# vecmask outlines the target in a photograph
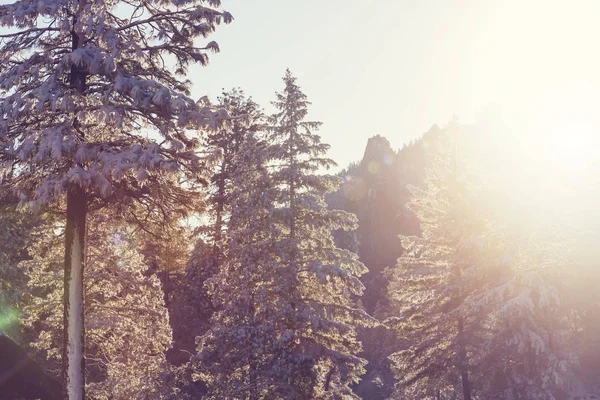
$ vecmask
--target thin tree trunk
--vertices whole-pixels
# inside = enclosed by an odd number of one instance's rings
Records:
[[[290,211],[291,215],[290,222],[290,238],[295,241],[296,233],[296,197],[295,176],[290,181],[289,186],[290,184]],[[294,164],[292,164],[292,168],[296,168]]]
[[[333,375],[335,371],[335,367],[331,367],[326,375],[326,378],[324,384],[324,391],[327,392],[330,390],[330,386]]]
[[[258,392],[257,365],[256,360],[252,359],[249,364],[250,369],[249,378],[249,400],[259,400]]]
[[[84,307],[83,276],[85,260],[85,243],[87,204],[86,194],[82,188],[76,186],[70,189],[67,195],[67,214],[65,252],[64,287],[64,330],[63,367],[65,394],[65,400],[85,400],[85,381],[84,374],[85,368],[84,345]]]
[[[459,354],[460,370],[462,382],[463,394],[463,400],[472,400],[471,393],[471,389],[468,372],[468,367],[466,351],[466,347],[464,331],[464,325],[463,318],[459,316],[458,325],[458,334]]]
[[[249,400],[259,400],[258,389],[258,381],[257,377],[258,363],[256,359],[255,355],[253,355],[250,360],[250,373],[249,377],[250,383],[250,395]],[[254,293],[252,293],[252,301],[250,307],[250,314],[252,317],[252,324],[255,325],[255,321],[254,320],[256,316],[255,300]]]
[[[291,177],[288,182],[289,186],[290,224],[289,228],[290,228],[289,236],[292,242],[292,247],[290,255],[289,269],[295,285],[297,282],[297,257],[298,257],[296,241],[296,220],[297,216],[296,197],[296,164],[297,150],[294,146],[295,130],[291,130],[289,137],[289,167],[292,172]],[[294,302],[291,302],[292,309],[296,311],[296,306]],[[297,290],[294,286],[292,290]],[[292,295],[291,298],[295,298]]]
[[[290,237],[293,241],[295,239],[296,231],[296,175],[295,177],[296,169],[296,159],[298,151],[294,146],[294,142],[296,133],[295,128],[290,131],[289,140],[289,167],[292,172],[292,176],[289,181],[290,210],[291,215],[290,226]]]
[[[218,192],[215,210],[216,210],[216,217],[214,229],[213,256],[213,266],[214,271],[210,272],[216,272],[217,265],[220,261],[220,246],[222,237],[223,225],[223,214],[225,207],[226,198],[225,197],[225,175],[227,172],[225,164],[224,162],[221,166],[221,174],[217,183]]]

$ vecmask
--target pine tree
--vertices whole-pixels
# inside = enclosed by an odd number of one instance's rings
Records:
[[[563,290],[565,295],[561,296],[563,307],[568,304],[568,309],[573,310],[570,316],[571,328],[574,332],[574,337],[571,343],[577,351],[580,375],[578,381],[573,385],[583,400],[592,399],[592,394],[600,397],[600,302],[597,295],[597,288],[600,283],[600,272],[595,264],[579,265],[579,268],[569,268],[569,272],[560,277],[564,285]],[[582,395],[587,393],[588,397]]]
[[[237,167],[233,176],[233,189],[229,197],[232,210],[229,222],[225,260],[218,273],[205,283],[218,313],[214,313],[209,331],[201,338],[195,364],[201,378],[209,386],[209,398],[223,398],[258,399],[276,396],[276,391],[270,388],[269,365],[265,365],[270,355],[272,344],[279,334],[276,327],[268,318],[274,293],[273,286],[278,276],[270,247],[277,228],[270,223],[275,198],[265,165],[264,148],[259,150],[254,139],[248,139],[237,156]]]
[[[356,338],[356,324],[371,324],[369,317],[354,305],[354,297],[362,293],[363,287],[358,278],[366,269],[352,252],[336,248],[331,232],[336,229],[355,229],[356,219],[349,213],[327,209],[323,195],[336,189],[340,182],[338,177],[318,174],[319,168],[333,165],[332,161],[322,156],[328,148],[314,132],[320,124],[306,121],[308,102],[288,70],[284,79],[285,88],[274,103],[279,111],[272,119],[273,125],[266,144],[248,146],[242,153],[243,162],[235,175],[231,220],[229,224],[226,262],[223,268],[209,283],[215,299],[221,308],[215,315],[213,327],[202,339],[198,359],[213,398],[279,399],[326,398],[355,398],[349,386],[357,382],[364,371],[365,361],[357,356],[361,348]]]
[[[470,298],[486,288],[485,272],[495,248],[490,242],[485,220],[464,172],[458,168],[459,159],[455,151],[457,130],[455,126],[449,128],[432,148],[432,166],[427,172],[424,188],[410,188],[413,196],[407,207],[415,213],[420,223],[421,236],[402,236],[401,240],[404,251],[396,267],[388,271],[390,282],[388,290],[388,324],[395,327],[411,346],[390,356],[396,365],[398,379],[398,395],[406,398],[443,399],[454,393],[463,393],[461,398],[468,400],[472,398],[471,378],[472,364],[472,351],[476,345],[477,330],[481,315],[464,305]]]
[[[542,399],[557,400],[580,390],[576,386],[579,380],[578,361],[574,339],[577,331],[574,327],[577,319],[572,317],[576,310],[569,307],[565,299],[566,292],[561,281],[567,276],[566,269],[576,267],[568,255],[569,241],[562,237],[560,241],[548,234],[551,230],[518,235],[513,241],[505,246],[505,271],[497,284],[470,300],[470,307],[480,310],[487,310],[486,326],[487,332],[477,355],[480,394],[485,398],[506,400],[529,399]]]
[[[125,398],[129,399],[166,398],[171,388],[165,387],[164,382],[170,371],[164,356],[171,343],[171,331],[160,282],[156,275],[149,273],[150,267],[145,264],[137,248],[139,243],[132,230],[125,225],[116,223],[107,215],[95,213],[89,220],[90,233],[87,240],[88,270],[84,280],[86,309],[86,359],[87,397],[94,399]],[[27,273],[30,294],[24,298],[23,316],[24,334],[29,338],[34,355],[59,376],[62,354],[59,350],[62,339],[61,285],[58,277],[62,270],[61,243],[64,232],[64,223],[50,223],[35,232],[36,241],[29,249],[32,258],[19,266]]]
[[[206,51],[217,51],[219,46],[213,41],[202,47],[194,41],[211,33],[219,23],[232,21],[231,15],[218,9],[219,0],[200,0],[155,2],[137,1],[124,3],[92,0],[41,1],[18,0],[0,7],[0,25],[12,30],[1,35],[0,80],[2,120],[0,127],[0,174],[1,190],[13,190],[20,200],[35,208],[66,199],[65,272],[65,385],[70,399],[84,399],[84,347],[82,290],[84,255],[85,222],[88,210],[125,198],[123,203],[137,202],[153,213],[160,208],[167,211],[187,200],[203,169],[204,159],[197,153],[199,141],[190,137],[186,128],[212,126],[217,122],[216,114],[188,97],[190,82],[182,78],[190,63],[208,63]],[[164,63],[166,59],[175,63],[174,67]]]
[[[460,144],[460,133],[455,126],[446,129],[433,146],[433,159],[423,188],[412,188],[413,197],[409,206],[419,220],[422,233],[420,237],[401,237],[404,250],[396,268],[387,271],[389,278],[387,320],[409,344],[407,349],[393,354],[398,380],[396,396],[400,398],[447,399],[464,399],[477,398],[510,400],[523,399],[558,399],[560,391],[567,394],[576,362],[573,351],[569,349],[570,336],[566,309],[562,307],[556,279],[560,275],[553,265],[566,263],[559,252],[550,250],[551,241],[538,232],[534,242],[523,235],[513,234],[500,224],[497,213],[491,212],[480,178],[471,174],[473,161],[457,156],[456,146]]]
[[[179,277],[177,289],[173,294],[172,306],[170,312],[174,336],[174,347],[169,353],[169,360],[178,366],[189,361],[190,355],[196,348],[195,337],[203,335],[211,325],[210,320],[215,308],[212,303],[204,283],[218,271],[224,261],[223,257],[227,235],[227,226],[231,212],[230,197],[233,175],[236,170],[237,155],[244,142],[264,129],[265,117],[259,106],[240,89],[233,89],[222,93],[218,100],[218,106],[226,110],[230,118],[222,128],[207,137],[206,143],[207,147],[219,147],[222,151],[222,156],[211,179],[211,183],[201,220],[202,224],[194,230],[193,239],[196,243],[189,257],[184,274]],[[193,398],[201,396],[204,392],[204,385],[199,382],[195,385],[188,385]],[[189,364],[183,368],[188,372],[192,371]],[[192,381],[191,377],[185,380]]]
[[[214,249],[213,264],[218,265],[221,251],[219,249],[227,223],[227,217],[230,211],[228,200],[233,172],[236,168],[235,161],[241,146],[248,137],[255,135],[265,128],[265,117],[258,105],[251,97],[247,97],[242,90],[238,88],[223,93],[218,99],[219,106],[226,110],[231,119],[229,123],[217,132],[207,137],[207,146],[222,149],[223,155],[212,178],[213,191],[208,197],[214,221],[210,228],[209,237]]]
[[[231,119],[221,129],[207,137],[207,146],[222,149],[222,156],[211,179],[211,187],[207,199],[208,206],[203,217],[207,222],[194,230],[198,237],[198,241],[187,266],[187,284],[182,287],[179,295],[186,304],[195,305],[192,315],[187,316],[196,320],[191,325],[202,328],[192,335],[188,331],[189,338],[205,333],[210,317],[214,311],[204,287],[204,282],[216,273],[223,261],[224,244],[226,240],[226,231],[231,210],[230,199],[234,171],[239,170],[237,163],[237,155],[245,141],[253,137],[265,127],[265,116],[257,104],[240,89],[233,89],[223,93],[218,99],[219,106],[226,110]]]

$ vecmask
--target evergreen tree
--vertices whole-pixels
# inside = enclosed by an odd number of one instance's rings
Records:
[[[397,267],[388,271],[390,282],[388,290],[387,320],[410,345],[405,349],[390,356],[395,363],[398,381],[396,396],[400,398],[447,399],[557,399],[560,392],[568,392],[569,381],[574,375],[574,357],[570,349],[565,309],[560,306],[559,290],[553,282],[557,270],[548,266],[561,263],[560,253],[548,250],[550,241],[538,234],[538,240],[533,242],[520,235],[513,235],[501,225],[489,208],[479,179],[471,174],[470,161],[458,156],[456,148],[461,142],[458,126],[446,129],[432,148],[434,157],[423,188],[412,188],[413,197],[409,206],[418,218],[422,233],[420,237],[401,237],[404,253],[399,259]]]
[[[556,400],[581,393],[575,338],[577,331],[574,327],[575,320],[572,309],[565,300],[564,286],[560,281],[566,277],[566,269],[575,267],[566,250],[569,242],[564,237],[559,242],[546,232],[538,231],[533,234],[519,235],[513,243],[505,246],[504,258],[509,262],[504,266],[503,278],[497,284],[470,300],[468,306],[480,310],[488,310],[485,325],[487,331],[477,353],[479,394],[485,398],[506,400],[529,399],[539,400],[543,399]]]
[[[270,248],[277,234],[277,228],[270,223],[275,198],[265,165],[264,149],[258,150],[254,139],[250,139],[242,145],[242,150],[237,157],[238,167],[235,171],[230,199],[232,210],[228,231],[225,261],[216,275],[209,279],[206,285],[218,312],[213,315],[213,320],[208,331],[201,339],[196,365],[201,377],[209,386],[209,398],[235,398],[256,400],[270,396],[277,399],[277,391],[271,387],[269,359],[273,344],[281,333],[277,331],[276,321],[268,316],[274,313],[271,297],[276,295],[273,288],[278,277],[275,260]]]
[[[85,223],[88,210],[109,202],[130,198],[155,210],[159,204],[165,211],[184,202],[203,169],[203,158],[197,154],[199,141],[188,136],[186,127],[214,125],[217,117],[211,110],[188,97],[190,82],[182,78],[190,63],[207,63],[206,51],[219,49],[214,41],[203,47],[194,41],[211,33],[219,23],[232,21],[230,14],[220,11],[218,0],[108,2],[96,0],[33,1],[20,0],[0,6],[0,25],[12,30],[1,36],[0,79],[2,122],[0,128],[0,180],[3,184],[2,190],[12,190],[22,202],[37,207],[66,198],[65,271],[65,385],[70,399],[84,399],[83,317],[84,313],[82,283],[83,279]],[[163,141],[150,140],[148,132],[152,132]],[[173,60],[174,67],[165,65],[165,59]]]
[[[231,212],[230,193],[233,189],[233,175],[237,168],[238,153],[243,143],[265,128],[265,118],[258,105],[240,89],[233,89],[223,93],[218,99],[218,107],[225,109],[230,117],[227,124],[207,137],[206,143],[207,147],[219,147],[222,151],[222,156],[217,165],[210,186],[201,220],[202,224],[194,230],[193,239],[196,243],[187,262],[184,274],[179,277],[177,287],[173,295],[170,311],[174,337],[173,349],[169,353],[169,360],[178,366],[188,362],[192,353],[196,348],[195,337],[203,335],[211,325],[210,320],[215,308],[210,299],[205,282],[216,273],[224,262],[224,254],[227,237],[227,226]],[[205,393],[205,385],[199,381],[196,385],[187,384],[187,389],[193,398],[199,397]],[[192,372],[190,364],[183,367],[185,372]],[[185,377],[185,381],[192,381],[191,377]]]
[[[244,142],[265,128],[264,115],[257,104],[240,89],[234,89],[223,93],[218,99],[219,106],[226,110],[231,119],[221,129],[207,137],[207,146],[222,149],[222,156],[211,179],[210,191],[207,197],[207,206],[203,218],[207,222],[195,230],[198,241],[187,264],[186,282],[179,290],[180,301],[193,307],[185,314],[187,329],[181,335],[187,335],[188,340],[205,333],[211,316],[214,310],[211,302],[205,290],[204,282],[216,273],[222,262],[228,219],[231,212],[230,199],[234,171],[238,171],[237,155]],[[185,350],[191,351],[195,348],[193,341],[192,347]]]
[[[233,172],[236,168],[236,156],[241,146],[248,137],[253,136],[265,128],[265,117],[258,104],[244,94],[242,90],[238,88],[223,93],[218,99],[219,106],[226,110],[231,119],[225,126],[218,131],[208,136],[207,141],[207,146],[222,149],[223,155],[212,178],[212,192],[208,198],[213,223],[208,227],[208,237],[214,249],[213,264],[218,265],[221,251],[219,248],[227,225],[227,220],[230,209],[228,202]]]
[[[471,338],[470,329],[478,323],[471,315],[466,315],[461,307],[479,286],[477,269],[482,267],[475,245],[483,233],[474,225],[476,209],[464,181],[458,174],[456,156],[453,152],[455,136],[448,132],[437,144],[434,165],[428,171],[424,188],[411,187],[413,196],[407,207],[416,214],[423,234],[419,237],[402,235],[401,240],[404,251],[398,262],[398,266],[389,272],[391,280],[388,290],[390,312],[393,317],[387,322],[395,326],[412,346],[391,356],[398,370],[398,393],[406,398],[441,399],[452,393],[462,392],[465,400],[471,400],[471,383],[469,378]]]
[[[597,288],[600,283],[600,272],[596,264],[581,264],[576,268],[569,268],[569,271],[560,277],[563,284],[561,292],[561,299],[564,307],[566,303],[572,312],[569,319],[574,336],[572,343],[577,352],[579,364],[580,378],[573,385],[573,391],[580,396],[582,400],[593,399],[592,394],[600,397],[600,300],[597,295]],[[585,393],[589,397],[584,397]]]
[[[355,398],[349,386],[357,382],[364,371],[365,361],[357,356],[361,348],[356,338],[355,324],[370,324],[370,318],[354,305],[354,297],[362,294],[363,287],[358,278],[366,269],[352,252],[336,248],[331,232],[336,229],[355,229],[356,218],[347,212],[328,210],[324,200],[325,194],[336,189],[340,182],[338,177],[318,174],[319,168],[331,166],[334,162],[322,156],[328,148],[314,132],[320,124],[306,121],[308,102],[288,70],[284,78],[285,88],[274,103],[278,110],[272,119],[273,125],[266,144],[247,146],[240,156],[243,160],[236,171],[228,236],[226,262],[223,269],[208,282],[220,310],[214,316],[214,325],[202,339],[198,358],[203,375],[209,385],[211,398],[281,399],[326,398]]]

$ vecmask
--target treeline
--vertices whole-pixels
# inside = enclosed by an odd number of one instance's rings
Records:
[[[218,146],[223,150],[205,193],[183,205],[195,212],[196,219],[183,214],[161,215],[161,209],[135,209],[128,220],[120,216],[119,205],[89,212],[87,219],[85,289],[86,389],[88,398],[200,398],[326,398],[332,396],[352,396],[350,385],[357,383],[367,361],[358,356],[362,347],[356,337],[356,326],[374,326],[377,322],[355,303],[365,289],[358,277],[367,270],[354,253],[335,246],[332,230],[356,230],[356,218],[350,213],[328,209],[323,196],[337,189],[342,179],[321,172],[335,164],[324,155],[328,148],[316,133],[320,123],[307,120],[308,102],[288,70],[284,78],[284,90],[275,96],[276,113],[267,117],[257,104],[237,89],[223,94],[218,106],[228,111],[229,123],[207,139],[206,146]],[[52,212],[19,212],[6,196],[2,220],[3,234],[19,237],[21,241],[5,240],[11,247],[2,246],[5,293],[4,305],[16,311],[12,332],[31,347],[34,357],[56,376],[60,376],[62,363],[63,319],[64,220]],[[169,351],[175,333],[175,347]]]
[[[444,128],[433,128],[423,138],[395,152],[381,135],[370,140],[363,160],[335,176],[326,171],[335,166],[318,134],[320,123],[308,119],[309,102],[289,70],[268,114],[239,88],[225,93],[213,104],[207,99],[192,100],[187,68],[194,63],[207,64],[209,52],[220,51],[216,42],[198,44],[222,24],[234,21],[217,0],[108,2],[88,0],[75,2],[21,1],[0,6],[0,25],[9,30],[0,39],[0,330],[19,341],[49,374],[63,381],[69,399],[432,399],[591,399],[599,396],[600,306],[595,291],[598,281],[597,265],[582,262],[569,234],[549,216],[545,224],[511,224],[510,208],[498,200],[498,182],[489,171],[496,147],[485,144],[494,125],[465,126],[454,121]]]
[[[592,287],[599,282],[600,272],[587,255],[581,253],[574,226],[565,226],[559,215],[549,215],[541,222],[527,216],[528,209],[505,199],[518,198],[518,194],[507,195],[502,191],[511,186],[495,179],[498,159],[506,159],[494,145],[501,133],[500,124],[485,119],[472,126],[453,121],[443,129],[434,127],[418,141],[395,152],[382,137],[372,137],[362,162],[344,171],[347,181],[334,198],[334,203],[359,215],[359,229],[355,234],[355,247],[370,271],[365,282],[373,300],[367,307],[384,327],[358,330],[365,348],[364,356],[370,361],[363,381],[355,391],[365,398],[441,399],[589,399],[598,397],[598,342],[594,339],[600,326]],[[397,222],[381,230],[363,228],[372,226],[374,218],[384,220]],[[396,231],[399,235],[401,247],[395,249],[385,245]],[[399,258],[386,266],[366,261],[394,256]]]
[[[188,204],[194,215],[165,218],[158,210],[139,210],[130,218],[119,217],[119,207],[101,209],[89,214],[86,240],[85,317],[87,397],[96,399],[125,398],[262,398],[543,399],[595,398],[598,392],[600,305],[593,294],[598,275],[593,266],[580,264],[567,237],[544,226],[517,232],[501,220],[505,214],[488,199],[496,194],[478,160],[486,155],[467,151],[482,127],[452,124],[442,129],[435,127],[417,141],[396,152],[382,136],[370,139],[363,160],[334,176],[322,173],[334,163],[323,156],[327,149],[316,133],[320,124],[306,119],[309,102],[288,70],[284,78],[284,90],[276,95],[276,113],[269,116],[239,88],[222,94],[217,103],[229,114],[229,123],[209,137],[205,145],[223,149],[205,191]],[[61,375],[63,332],[64,219],[52,211],[27,212],[17,208],[14,197],[4,196],[0,228],[2,236],[2,329],[28,346],[34,358],[57,378]]]

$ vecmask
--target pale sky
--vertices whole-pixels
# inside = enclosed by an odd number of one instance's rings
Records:
[[[368,138],[377,134],[385,135],[395,148],[425,132],[434,124],[445,125],[455,114],[463,121],[471,121],[476,113],[493,102],[505,108],[544,117],[568,106],[568,119],[581,116],[590,126],[596,112],[600,65],[598,50],[600,1],[504,0],[383,0],[375,1],[335,0],[223,0],[223,7],[234,15],[235,21],[230,26],[222,27],[211,37],[221,45],[221,54],[213,55],[209,67],[196,67],[191,70],[195,96],[207,94],[213,98],[224,88],[239,86],[269,111],[274,90],[282,90],[281,78],[288,66],[298,78],[298,82],[313,103],[309,118],[324,122],[321,135],[332,147],[330,154],[342,167],[361,158]]]

